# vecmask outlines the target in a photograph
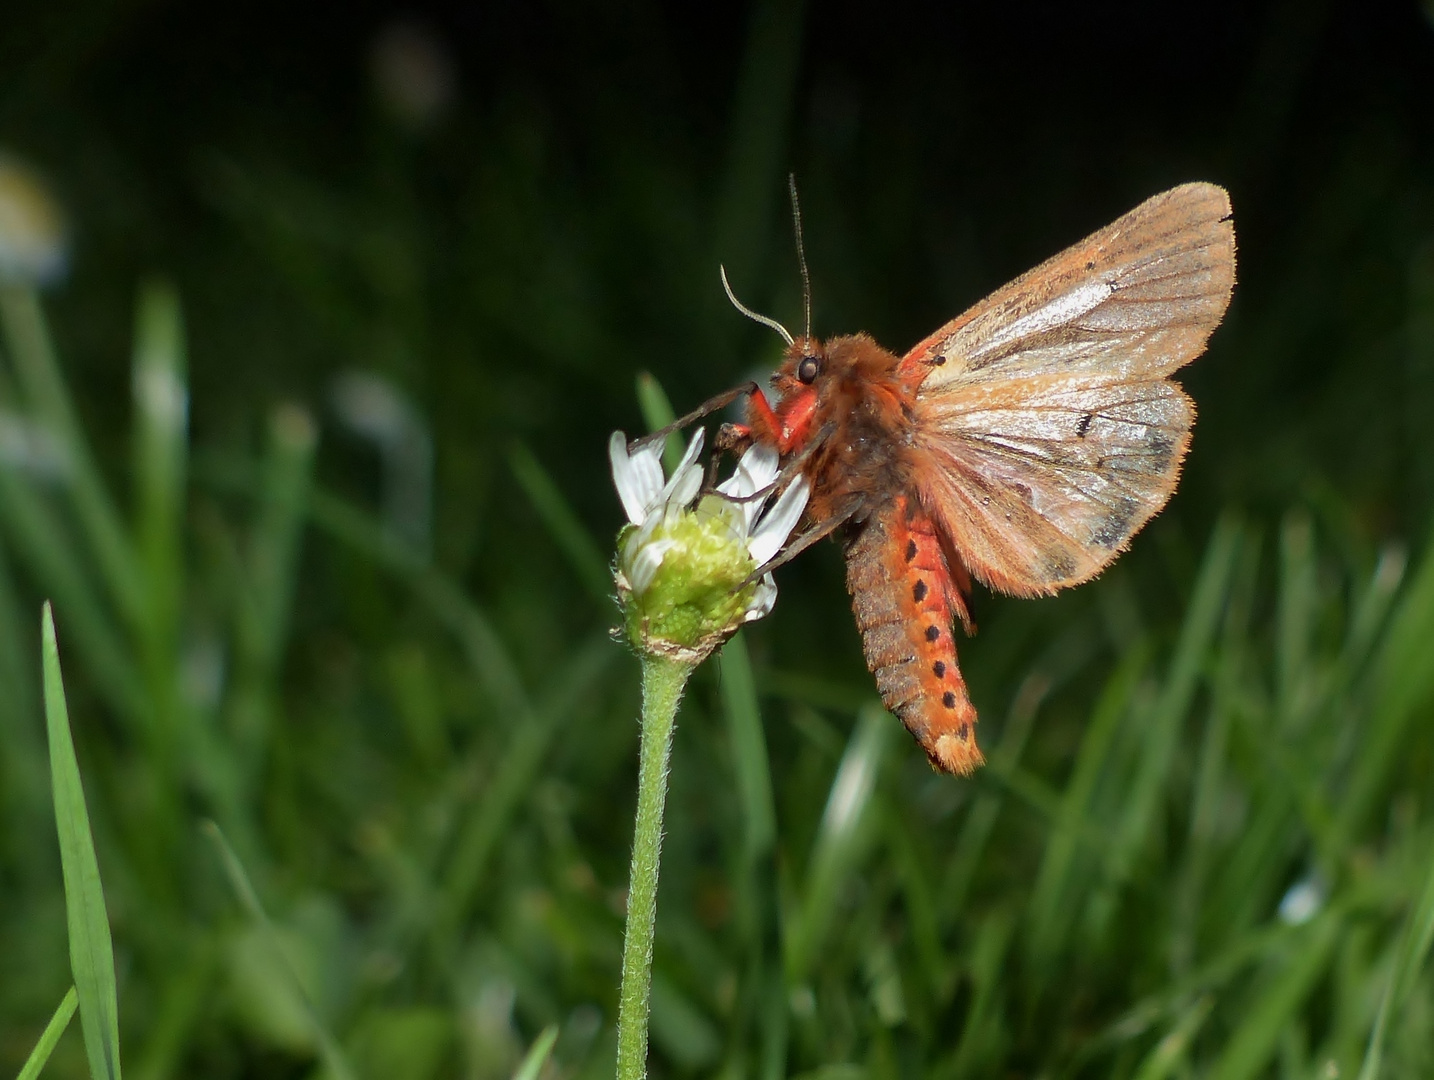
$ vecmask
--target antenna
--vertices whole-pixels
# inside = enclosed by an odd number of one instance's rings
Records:
[[[775,331],[782,337],[788,346],[793,345],[793,338],[789,331],[779,322],[773,318],[762,315],[748,308],[737,299],[728,281],[725,271],[725,267],[718,265],[723,286],[727,296],[735,308],[746,317]]]
[[[812,314],[810,279],[803,246],[800,210],[794,172],[789,174],[789,190],[793,216],[796,245],[803,286],[805,324],[804,335],[804,349],[810,350]]]

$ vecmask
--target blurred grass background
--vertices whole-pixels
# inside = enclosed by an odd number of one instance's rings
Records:
[[[1201,407],[1193,453],[1175,501],[1101,581],[1051,601],[975,600],[981,633],[961,651],[992,764],[972,782],[937,776],[874,698],[830,545],[782,571],[779,608],[697,679],[679,720],[659,914],[652,1071],[666,1077],[1420,1077],[1434,1075],[1434,634],[1434,22],[1417,4],[997,5],[498,5],[13,3],[0,15],[0,148],[42,172],[69,216],[69,272],[42,293],[10,283],[0,297],[0,1071],[16,1072],[69,987],[65,908],[46,764],[36,612],[53,599],[73,728],[115,940],[123,1060],[131,1077],[333,1076],[335,1046],[359,1077],[507,1077],[542,1030],[558,1025],[549,1076],[609,1075],[636,752],[636,664],[610,641],[604,562],[620,516],[602,453],[608,431],[643,427],[634,379],[649,370],[680,409],[774,362],[774,339],[732,313],[716,284],[719,260],[748,304],[793,322],[801,305],[783,193],[789,169],[801,182],[819,334],[865,329],[899,350],[1000,283],[1168,185],[1208,178],[1231,188],[1241,248],[1236,300],[1209,353],[1181,376]],[[72,1024],[45,1075],[85,1076],[85,1045]],[[230,886],[239,863],[268,922]]]

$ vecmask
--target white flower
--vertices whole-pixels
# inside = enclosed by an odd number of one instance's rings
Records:
[[[696,430],[677,468],[664,480],[660,442],[643,445],[630,455],[624,433],[615,432],[608,443],[614,481],[629,521],[620,536],[615,578],[632,640],[639,648],[675,651],[701,659],[743,623],[765,616],[775,603],[776,587],[770,572],[753,581],[755,574],[775,556],[802,515],[810,491],[805,477],[797,477],[769,507],[779,470],[776,450],[754,446],[744,453],[733,475],[699,501],[704,468],[696,461],[703,447],[704,431]]]
[[[800,476],[788,486],[765,514],[761,512],[768,496],[756,494],[770,488],[779,473],[779,458],[774,448],[754,444],[743,454],[732,477],[717,486],[717,492],[733,500],[715,500],[720,511],[731,515],[734,532],[745,537],[749,554],[755,566],[762,567],[775,556],[801,517],[810,493],[806,476]],[[747,615],[749,621],[765,616],[775,603],[776,587],[772,575],[767,572],[760,581],[757,595]]]
[[[664,485],[661,462],[662,442],[656,441],[643,445],[633,454],[629,455],[625,433],[614,431],[608,443],[614,481],[630,522],[635,525],[643,525],[653,513],[669,504],[680,507],[691,501],[700,489],[703,470],[694,463],[704,444],[705,432],[700,427],[693,435],[678,466]]]

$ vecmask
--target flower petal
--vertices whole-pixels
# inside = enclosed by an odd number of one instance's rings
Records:
[[[800,519],[806,505],[810,492],[806,476],[799,476],[787,488],[764,516],[749,539],[748,548],[752,558],[759,567],[766,564],[779,550]]]
[[[667,482],[661,489],[661,500],[669,503],[690,501],[691,496],[684,500],[675,500],[673,496],[680,483],[685,477],[686,472],[694,463],[703,446],[705,435],[705,429],[698,427],[691,438],[680,462]]]
[[[754,494],[769,485],[778,473],[779,455],[773,447],[753,445],[742,455],[733,474],[729,479],[718,486],[717,491],[728,496],[733,500],[730,504],[738,514],[743,535],[750,535],[753,524],[765,501],[765,497],[753,499]]]
[[[763,576],[758,583],[751,600],[743,617],[744,622],[755,621],[764,617],[773,609],[777,595],[777,588],[773,577],[770,573]]]
[[[717,492],[738,498],[750,495],[772,482],[778,472],[779,456],[776,450],[770,446],[754,444],[745,451],[738,463],[733,475],[717,487]]]
[[[774,447],[764,444],[755,444],[745,451],[741,460],[752,479],[753,486],[751,491],[755,491],[770,484],[777,476],[779,469],[779,454]]]
[[[673,489],[669,497],[669,505],[686,507],[697,495],[701,488],[704,476],[704,471],[699,465],[691,465],[675,474],[673,478]]]
[[[651,584],[667,552],[677,545],[675,540],[664,539],[651,542],[641,547],[632,560],[627,575],[634,593],[641,595]]]
[[[644,446],[633,455],[628,454],[626,436],[618,430],[609,439],[609,453],[614,483],[629,520],[632,524],[641,524],[651,510],[657,505],[663,482],[659,451],[656,447]]]

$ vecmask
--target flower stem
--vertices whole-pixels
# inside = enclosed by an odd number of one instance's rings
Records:
[[[675,716],[683,689],[695,665],[650,654],[643,655],[643,692],[639,779],[617,1026],[618,1040],[616,1073],[618,1080],[643,1080],[646,1074],[650,988],[657,892],[667,778]]]

